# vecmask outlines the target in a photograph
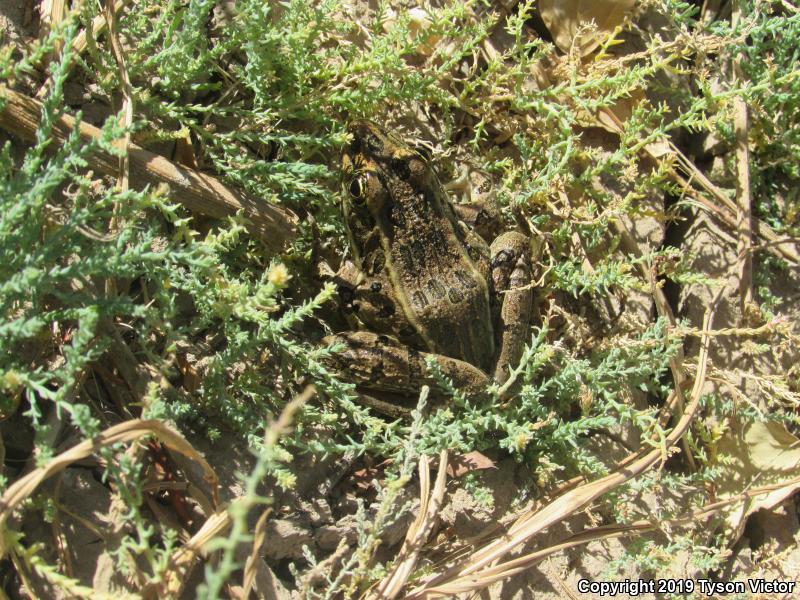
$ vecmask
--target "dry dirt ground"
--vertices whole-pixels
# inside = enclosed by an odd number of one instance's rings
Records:
[[[266,551],[258,585],[265,597],[294,598],[300,594],[287,588],[287,581],[311,588],[324,586],[323,576],[356,541],[355,495],[351,488],[354,473],[379,467],[362,461],[306,461],[297,467],[301,475],[295,490],[277,499],[278,513],[268,526]],[[738,542],[731,548],[727,566],[720,579],[744,579],[755,576],[792,581],[800,581],[800,496],[791,495],[771,510],[761,510],[748,518]],[[73,570],[78,579],[98,589],[110,589],[115,577],[108,554],[109,544],[101,544],[93,526],[101,530],[118,508],[111,506],[107,490],[86,469],[68,468],[60,484],[64,515],[59,525],[68,539]],[[503,599],[593,597],[578,592],[578,579],[599,580],[610,562],[622,555],[628,541],[597,542],[555,555],[509,581],[497,583],[479,597]],[[513,510],[512,503],[527,472],[513,460],[497,457],[496,468],[479,472],[481,483],[494,492],[494,507],[483,507],[461,488],[452,488],[432,538],[437,549],[430,554],[433,558],[489,529]],[[640,246],[654,248],[666,243],[691,256],[697,270],[717,278],[734,274],[737,257],[736,242],[724,225],[698,210],[683,213],[684,220],[666,228],[656,219],[643,219],[628,226]],[[732,337],[715,339],[710,363],[716,368],[764,374],[787,371],[799,362],[800,348],[751,349]],[[222,477],[228,501],[242,493],[234,472],[249,472],[253,460],[239,439],[223,439],[214,445],[203,439],[192,440]],[[37,17],[33,0],[4,0],[0,5],[0,26],[6,43],[21,44],[37,34]],[[650,322],[656,312],[649,294],[631,295],[590,307],[592,316],[613,323],[619,318]],[[667,289],[674,313],[698,327],[710,298],[707,287],[698,285]],[[800,274],[772,284],[772,290],[782,301],[775,311],[794,323],[795,333],[800,333]],[[545,546],[587,526],[603,522],[603,514],[587,510],[541,535],[528,549]],[[30,430],[5,422],[2,431],[10,458],[30,448]],[[714,326],[717,330],[739,324],[738,300],[733,292],[723,297]],[[397,548],[413,515],[408,513],[389,530],[382,552],[388,559]],[[100,120],[109,109],[83,101],[90,96],[70,87],[71,102],[85,111],[89,120]],[[289,567],[297,561],[302,564],[304,545],[326,560],[316,568],[300,572],[297,580]],[[696,578],[707,575],[692,571],[684,551],[674,556],[674,577]],[[50,532],[43,522],[23,522],[23,529],[30,540],[49,540]],[[585,138],[602,150],[609,142],[602,130],[588,130]],[[609,442],[602,451],[609,457],[625,455],[625,447]],[[721,158],[710,153],[704,156],[703,166],[710,172]],[[413,509],[418,489],[414,483],[405,491]],[[663,211],[665,198],[655,197],[648,200],[656,210]],[[631,564],[624,576],[635,579],[645,576]],[[757,381],[741,381],[742,389],[759,391]],[[653,498],[641,497],[641,507],[651,506]],[[697,347],[686,347],[687,358],[696,355]],[[710,381],[709,391],[718,385]]]

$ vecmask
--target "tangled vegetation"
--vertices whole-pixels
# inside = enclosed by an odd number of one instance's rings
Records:
[[[271,509],[281,511],[277,497],[296,488],[302,465],[312,460],[389,462],[374,483],[377,510],[360,500],[355,541],[303,595],[316,598],[359,597],[402,561],[378,559],[383,531],[413,507],[406,492],[419,463],[439,454],[511,457],[526,470],[513,509],[525,512],[579,484],[614,476],[624,455],[606,451],[602,440],[620,440],[631,456],[659,453],[658,464],[589,498],[609,523],[634,524],[647,517],[669,522],[745,491],[719,484],[743,458],[724,441],[729,433],[756,423],[779,423],[788,436],[800,426],[798,372],[785,366],[798,341],[797,313],[775,282],[796,280],[800,226],[800,10],[785,0],[610,2],[609,22],[593,24],[576,6],[555,11],[551,2],[444,1],[422,8],[399,2],[362,3],[348,0],[235,0],[150,0],[107,7],[93,0],[77,3],[56,23],[42,19],[40,40],[6,45],[0,56],[0,124],[8,133],[0,154],[0,390],[5,439],[13,427],[31,436],[25,457],[16,450],[2,473],[2,579],[6,592],[94,598],[99,592],[71,572],[65,535],[59,528],[58,486],[35,486],[11,504],[14,482],[32,472],[55,476],[54,458],[83,440],[96,440],[93,467],[111,497],[122,505],[103,540],[117,576],[116,587],[135,597],[178,596],[194,563],[181,554],[207,525],[201,545],[209,557],[198,597],[224,597],[255,572],[244,545],[257,557]],[[421,400],[409,419],[390,419],[362,405],[353,386],[327,368],[321,338],[342,323],[329,275],[348,254],[340,207],[339,158],[348,122],[360,117],[389,123],[405,138],[428,148],[443,182],[473,171],[488,179],[509,229],[521,223],[535,238],[537,314],[521,364],[513,366],[510,400],[496,385],[471,398],[434,371],[448,403]],[[170,488],[155,456],[168,450],[199,458],[148,427],[126,439],[109,436],[109,428],[124,423],[165,423],[196,444],[239,444],[253,454],[236,497],[216,505],[216,491]],[[229,188],[283,210],[287,243],[277,249],[244,209],[225,217],[190,209],[179,187],[137,181],[133,147],[212,175]],[[732,518],[725,508],[713,513],[714,527],[688,525],[661,538],[641,536],[607,567],[623,571],[631,562],[654,578],[674,576],[673,555],[686,550],[697,573],[721,570],[748,514]],[[705,263],[667,234],[699,216],[716,220],[739,253],[726,269]],[[27,139],[10,115],[20,97],[40,98],[38,124]],[[707,368],[703,349],[722,340],[770,364],[759,368],[714,354]],[[710,324],[688,307],[697,298],[723,297],[729,321]],[[752,226],[742,226],[740,142],[742,105]],[[39,515],[64,543],[53,549],[25,530],[25,515]],[[414,598],[430,574],[450,582],[434,564],[420,562],[402,593]],[[481,504],[495,502],[476,469],[457,480]],[[291,565],[298,580],[328,557],[310,549]],[[796,468],[755,485],[798,486]],[[161,518],[148,496],[172,501],[173,518]],[[641,496],[656,496],[655,515],[642,512]],[[81,121],[100,127],[93,138],[79,134]],[[77,119],[68,134],[59,134],[65,114]],[[684,409],[693,419],[675,440]],[[746,255],[753,273],[736,269]]]

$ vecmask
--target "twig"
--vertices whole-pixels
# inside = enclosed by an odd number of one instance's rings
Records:
[[[115,8],[112,0],[105,0],[103,13],[107,23],[109,41],[119,74],[122,99],[122,125],[124,132],[122,139],[117,142],[122,151],[118,159],[119,163],[117,178],[117,186],[123,193],[129,189],[129,149],[131,141],[130,129],[133,122],[133,113],[134,109],[132,87],[118,35]],[[110,233],[115,234],[119,227],[120,203],[115,201],[109,227]],[[108,277],[105,282],[108,296],[116,296],[118,292],[116,279]]]
[[[177,165],[165,158],[148,151],[134,144],[130,144],[129,153],[131,185],[139,190],[147,185],[169,184],[174,189],[174,198],[189,210],[215,218],[222,219],[241,211],[248,222],[248,229],[261,240],[271,250],[278,251],[295,238],[298,218],[286,209],[245,194],[225,184],[216,178],[192,169]],[[0,86],[0,93],[7,101],[5,110],[0,113],[0,127],[25,140],[34,141],[43,105],[36,100]],[[116,157],[104,151],[98,151],[90,157],[90,167],[98,172],[115,177],[119,166]],[[52,135],[54,139],[62,144],[77,125],[74,117],[64,114],[54,124]],[[85,122],[79,122],[81,138],[87,142],[100,138],[101,130]]]
[[[661,318],[665,318],[673,329],[677,326],[677,322],[665,294],[657,282],[654,271],[641,261],[637,261],[643,275],[648,282],[657,312]],[[670,358],[668,362],[674,383],[674,411],[677,417],[683,410],[686,403],[683,392],[685,378],[682,366],[684,359],[683,347],[679,345],[676,356]],[[638,244],[622,222],[618,219],[612,223],[620,238],[622,248],[629,254],[641,258],[643,254]],[[682,439],[684,454],[691,469],[696,470],[696,465],[691,451],[686,440]]]
[[[66,6],[64,0],[41,0],[39,7],[40,20],[39,35],[40,40],[46,39],[54,29],[65,20],[66,14]],[[53,81],[52,74],[48,75],[38,92],[37,97],[44,98]],[[63,49],[63,39],[57,39],[53,45],[54,53],[58,54]]]
[[[263,511],[258,520],[255,527],[253,537],[253,543],[251,552],[246,561],[244,570],[242,598],[249,598],[253,586],[255,582],[258,568],[261,548],[266,540],[266,534],[267,520],[272,511],[271,506]]]
[[[421,550],[431,532],[443,500],[446,484],[448,452],[444,450],[440,453],[439,470],[433,492],[429,494],[430,479],[429,470],[429,460],[427,456],[421,456],[419,468],[420,478],[420,509],[416,519],[408,531],[402,548],[396,560],[395,567],[378,586],[376,593],[373,597],[382,600],[391,600],[398,595],[407,581],[417,563]]]
[[[669,141],[668,145],[670,153],[674,154],[679,164],[689,177],[688,179],[682,176],[676,168],[668,165],[668,172],[670,176],[682,189],[684,193],[700,203],[732,227],[736,228],[737,205],[696,166],[673,142]],[[773,254],[797,265],[800,264],[800,255],[794,246],[787,241],[783,241],[767,224],[751,215],[751,223],[754,232],[769,244],[764,246]],[[623,133],[623,123],[611,110],[603,110],[604,115],[609,119],[608,123],[613,123],[619,133]],[[690,184],[695,181],[701,188],[712,196],[719,204],[712,202]],[[662,161],[658,154],[652,150],[652,146],[648,145],[643,148],[657,163]]]
[[[608,525],[586,530],[572,536],[555,545],[544,548],[483,571],[480,575],[480,583],[485,587],[497,581],[503,580],[525,571],[545,558],[559,552],[595,541],[605,540],[652,531],[663,530],[665,526],[674,527],[696,523],[730,506],[779,489],[789,488],[800,483],[800,476],[787,482],[760,487],[706,506],[692,513],[664,521],[653,521],[642,520],[626,525]],[[467,582],[458,589],[454,584],[440,590],[430,590],[429,597],[434,597],[444,591],[451,594],[475,591],[476,587]]]
[[[96,16],[93,20],[91,26],[91,35],[87,36],[86,30],[81,30],[73,40],[71,45],[72,53],[79,56],[88,46],[88,41],[91,37],[92,41],[107,28],[108,18],[106,12]],[[40,30],[40,37],[45,37],[43,36],[51,30],[52,25],[64,19],[66,13],[64,10],[64,0],[43,0],[41,10],[43,16],[46,12],[51,15],[50,21],[45,28],[44,24]],[[37,99],[42,100],[46,95],[51,83],[51,79],[49,76],[44,84],[40,87],[36,94]],[[117,0],[114,4],[112,9],[107,11],[117,15],[131,0]],[[61,6],[62,12],[59,19],[56,19],[58,3]],[[52,8],[45,8],[45,4],[50,4]],[[56,51],[61,47],[57,44]]]
[[[170,598],[179,597],[187,578],[189,570],[195,562],[198,556],[205,555],[208,545],[226,531],[231,526],[231,518],[228,508],[224,507],[208,517],[199,531],[193,535],[191,539],[173,553],[170,557],[169,562],[170,567],[166,571],[160,584],[150,584],[142,590],[144,596],[148,598],[156,598],[163,597]]]
[[[93,40],[104,31],[107,25],[107,18],[105,14],[98,14],[93,20],[91,26],[91,36]],[[88,44],[86,31],[82,30],[76,37],[72,44],[73,51],[77,54],[81,54],[86,49]],[[117,0],[113,6],[113,11],[116,15],[132,0]]]
[[[122,96],[122,122],[125,132],[120,144],[124,152],[119,159],[119,165],[118,186],[123,192],[129,190],[129,158],[128,149],[130,145],[130,130],[133,120],[133,106],[132,87],[117,30],[116,16],[112,0],[106,0],[104,6],[104,14],[107,24],[110,44],[119,72]],[[116,228],[112,226],[112,230]]]
[[[52,29],[64,20],[66,13],[65,0],[42,0],[39,5],[40,20],[39,39],[45,39]]]
[[[752,223],[748,136],[748,112],[746,102],[738,95],[733,98],[735,139],[736,143],[735,153],[737,174],[736,187],[737,210],[736,231],[738,238],[738,252],[737,269],[741,315],[742,321],[746,319],[753,305],[752,280]],[[740,57],[733,57],[732,69],[734,83],[744,80],[740,62]],[[734,0],[732,8],[732,29],[736,29],[740,19],[741,8],[739,0]]]
[[[677,156],[681,165],[702,188],[713,196],[721,205],[717,205],[703,197],[700,192],[691,187],[687,187],[687,193],[722,218],[732,226],[736,225],[734,216],[737,211],[736,204],[717,186],[706,177],[671,141],[670,148]],[[768,248],[774,255],[796,264],[800,264],[800,253],[793,247],[793,243],[783,242],[779,236],[765,222],[751,216],[754,232],[770,244]],[[681,185],[688,185],[686,180],[673,169],[671,174],[676,182]]]
[[[234,537],[237,533],[236,528],[244,525],[240,518],[254,505],[261,501],[255,492],[255,486],[249,481],[245,494],[208,517],[202,527],[186,544],[174,551],[169,560],[170,568],[165,571],[161,582],[148,585],[145,596],[149,598],[173,598],[180,597],[189,575],[189,571],[194,565],[198,556],[205,555],[211,542],[220,536],[232,526],[234,527]],[[290,429],[295,414],[316,392],[313,386],[307,386],[303,392],[286,405],[276,421],[270,422],[266,429],[263,443],[267,447],[274,446]],[[266,523],[266,515],[262,514],[263,523],[257,526],[250,557],[257,556],[264,539],[262,525]],[[245,574],[245,585],[247,583],[249,568]],[[231,547],[224,547],[227,552]],[[249,558],[247,564],[252,566]]]
[[[723,328],[715,330],[704,331],[694,328],[679,327],[672,331],[682,337],[690,336],[699,337],[704,335],[713,336],[754,337],[775,333],[787,335],[791,335],[791,324],[785,317],[779,317],[756,328],[739,327],[741,328]]]

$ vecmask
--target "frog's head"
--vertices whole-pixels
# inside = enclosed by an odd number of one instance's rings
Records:
[[[373,219],[383,208],[390,198],[390,186],[386,176],[392,158],[402,146],[400,142],[392,139],[376,125],[368,121],[356,121],[347,129],[352,141],[344,149],[342,157],[343,189],[343,200],[346,220],[360,215],[362,221],[370,215]]]
[[[383,230],[383,235],[392,235],[392,230],[401,225],[391,218],[391,214],[397,214],[398,205],[402,205],[414,192],[426,190],[435,175],[424,156],[394,136],[386,132],[373,122],[362,120],[351,124],[348,129],[351,140],[342,153],[343,213],[357,262],[363,254],[363,247],[379,225]]]

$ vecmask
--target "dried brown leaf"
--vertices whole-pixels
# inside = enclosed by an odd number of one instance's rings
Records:
[[[477,451],[473,451],[453,458],[451,463],[447,466],[447,474],[453,478],[458,478],[470,472],[479,470],[492,469],[496,468],[494,461]]]
[[[635,0],[541,0],[539,4],[542,19],[553,37],[555,44],[563,51],[569,53],[576,45],[579,56],[586,56],[596,49],[601,42],[619,26],[623,23],[626,16],[633,8]],[[592,21],[597,25],[596,30],[587,33],[584,28]]]
[[[800,472],[800,440],[789,432],[782,424],[773,422],[755,422],[744,424],[735,421],[731,428],[716,446],[717,453],[715,462],[720,473],[717,479],[717,492],[720,498],[741,494],[756,486],[787,484],[749,501],[736,505],[725,517],[734,539],[740,536],[748,516],[761,509],[772,509],[800,487],[800,481],[796,480]]]

